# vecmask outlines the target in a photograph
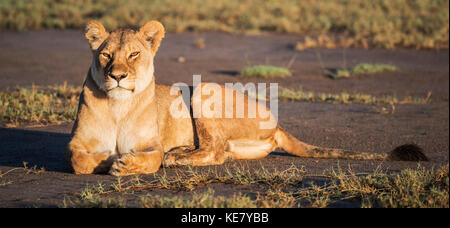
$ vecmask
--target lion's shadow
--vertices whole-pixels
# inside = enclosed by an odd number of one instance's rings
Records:
[[[35,166],[38,168],[44,167],[46,171],[67,172],[73,172],[65,159],[65,149],[70,140],[70,134],[64,133],[49,132],[43,131],[29,130],[6,128],[0,128],[0,166],[19,167],[23,167],[26,161],[29,168]],[[271,153],[270,156],[293,156],[278,150]]]
[[[44,167],[47,171],[67,172],[71,171],[69,166],[65,159],[65,149],[70,140],[70,134],[28,130],[5,128],[0,128],[0,166],[20,167],[24,166],[23,162],[27,162],[27,166],[30,167],[36,166],[38,168]]]

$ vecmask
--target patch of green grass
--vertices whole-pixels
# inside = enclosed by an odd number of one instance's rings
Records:
[[[351,76],[372,74],[384,72],[393,72],[397,71],[397,67],[393,65],[387,64],[373,64],[364,63],[356,65],[352,68],[348,69],[338,69],[335,71],[326,70],[325,74],[334,79],[351,77]]]
[[[430,101],[431,97],[431,92],[428,92],[427,96],[422,98],[409,96],[404,98],[403,100],[400,100],[394,96],[387,96],[377,97],[369,94],[357,93],[349,93],[343,92],[339,94],[325,93],[316,93],[308,91],[304,91],[301,89],[294,90],[281,87],[278,90],[278,99],[284,101],[316,102],[333,103],[343,103],[341,104],[353,103],[368,104],[375,105],[388,104],[392,105],[399,104],[426,104]]]
[[[387,72],[393,72],[397,71],[397,67],[393,65],[387,64],[375,64],[361,63],[363,64],[359,64],[352,68],[352,75],[367,74],[371,74],[376,73],[389,71]]]
[[[338,103],[352,103],[375,104],[391,104],[389,103],[398,104],[398,99],[394,97],[386,97],[378,98],[374,96],[366,94],[357,93],[353,94],[346,93],[344,92],[340,94],[322,93],[306,92],[301,89],[293,90],[281,87],[279,90],[278,98],[283,101],[292,101],[315,102]]]
[[[235,194],[229,197],[215,195],[214,191],[209,188],[205,193],[195,193],[191,196],[179,196],[175,195],[171,196],[165,196],[155,195],[157,196],[148,195],[141,198],[141,206],[145,208],[265,208],[269,207],[284,208],[291,208],[294,206],[295,200],[289,199],[279,199],[275,200],[268,197],[263,197],[259,196],[255,198],[244,195],[241,193]]]
[[[253,66],[247,67],[240,71],[240,75],[244,77],[251,77],[270,78],[282,78],[286,77],[291,76],[291,72],[287,69],[286,68],[267,65],[257,65]]]
[[[113,191],[105,191],[103,184],[99,183],[93,186],[88,186],[78,194],[78,198],[74,199],[65,198],[61,206],[59,207],[66,208],[123,208],[127,206],[124,199],[120,197],[107,197],[106,195]]]
[[[216,193],[209,187],[206,192],[198,193],[194,193],[189,196],[182,196],[175,194],[161,196],[163,195],[152,195],[148,194],[140,197],[140,201],[133,207],[148,208],[291,208],[295,206],[295,198],[291,197],[285,197],[278,199],[268,196],[261,196],[251,197],[240,193],[227,197],[214,194]],[[93,192],[89,189],[85,189],[81,194],[82,196],[78,199],[73,200],[66,198],[64,200],[60,207],[67,208],[122,208],[127,207],[126,201],[121,196],[117,197],[103,196],[100,194]]]
[[[282,171],[262,169],[252,171],[244,166],[232,166],[226,168],[225,172],[219,173],[215,170],[210,169],[206,170],[202,170],[189,167],[184,172],[178,173],[174,176],[168,177],[164,171],[162,174],[154,174],[154,180],[150,181],[146,181],[137,176],[135,176],[125,181],[119,178],[109,188],[100,183],[96,185],[87,187],[79,193],[75,194],[78,198],[66,198],[60,207],[79,207],[84,208],[99,207],[103,208],[108,207],[126,207],[126,203],[124,199],[120,197],[109,197],[113,193],[118,193],[122,194],[153,189],[164,189],[178,191],[194,192],[187,196],[172,195],[167,196],[155,195],[149,195],[141,196],[141,201],[139,207],[150,208],[257,208],[277,207],[288,208],[295,206],[296,201],[292,195],[285,195],[277,191],[270,191],[266,194],[259,194],[254,197],[241,194],[235,194],[231,197],[217,196],[212,189],[208,188],[206,192],[198,193],[193,190],[204,188],[209,184],[214,183],[233,184],[240,185],[263,184],[268,186],[272,189],[282,188],[288,185],[298,184],[302,177],[303,170],[293,167]],[[276,195],[283,197],[277,199]]]
[[[308,0],[244,0],[238,1],[196,0],[189,1],[175,0],[158,0],[154,1],[144,0],[129,1],[111,0],[84,1],[62,0],[42,0],[38,1],[22,0],[2,0],[0,4],[0,29],[11,29],[24,30],[29,29],[82,28],[89,19],[98,19],[109,29],[127,26],[138,26],[150,20],[156,19],[161,21],[169,32],[202,31],[221,31],[235,33],[253,33],[270,32],[299,34],[309,36],[319,36],[318,43],[322,34],[332,35],[336,34],[346,38],[342,42],[347,46],[369,46],[387,48],[405,47],[442,49],[449,47],[449,4],[447,0],[380,0],[376,1],[358,0],[349,1],[345,0],[328,1]],[[325,48],[329,42],[323,38]]]
[[[8,123],[8,126],[16,126],[21,123],[36,124],[57,124],[74,121],[77,109],[78,99],[81,89],[69,86],[66,83],[58,86],[40,87],[34,86],[31,88],[18,88],[10,92],[8,91],[0,91],[0,121]]]
[[[138,190],[153,188],[173,190],[181,190],[191,192],[198,188],[204,187],[209,184],[213,183],[236,184],[240,185],[263,184],[270,187],[294,185],[299,183],[302,179],[303,170],[293,166],[290,168],[282,171],[274,170],[268,170],[263,167],[261,169],[251,170],[244,166],[233,165],[235,166],[226,166],[224,172],[220,173],[215,170],[210,169],[206,170],[202,170],[189,167],[186,171],[177,173],[175,176],[169,176],[165,173],[165,169],[161,174],[154,174],[154,180],[149,182],[141,179],[137,176],[127,181],[123,182],[121,178],[117,178],[117,183],[112,184],[113,189],[118,192],[130,190]]]
[[[325,71],[325,74],[331,78],[335,79],[340,78],[347,78],[352,76],[351,70],[347,69],[336,69],[335,71],[331,70],[329,70]]]
[[[353,173],[350,169],[347,173],[340,170],[336,171],[332,170],[329,174],[331,181],[327,186],[319,186],[312,184],[312,187],[302,189],[296,193],[301,196],[325,198],[336,200],[350,200],[360,202],[362,207],[402,208],[449,208],[449,165],[441,167],[437,170],[429,170],[419,167],[416,169],[405,169],[398,173],[388,174],[377,170],[370,174],[360,175]]]
[[[448,165],[435,170],[428,170],[419,166],[415,169],[407,169],[394,173],[383,172],[378,169],[371,173],[356,174],[349,168],[346,172],[340,169],[327,171],[322,175],[307,175],[304,170],[294,166],[282,171],[262,169],[251,169],[247,167],[234,165],[221,172],[188,168],[175,176],[169,177],[156,174],[154,181],[145,181],[137,176],[123,182],[120,178],[108,188],[100,184],[85,188],[75,200],[65,199],[62,206],[67,207],[127,207],[126,201],[120,196],[153,189],[162,189],[174,190],[166,195],[145,195],[140,197],[140,204],[132,206],[158,208],[256,208],[279,207],[328,207],[337,202],[348,201],[358,204],[362,207],[424,207],[449,208],[449,169]],[[213,189],[207,186],[212,183],[218,183],[236,185],[264,185],[265,189],[258,188],[254,194],[235,194],[228,197],[216,195]],[[320,185],[303,183],[303,177],[310,177],[319,176],[326,179],[325,183]],[[188,191],[183,194],[172,194],[180,191]],[[111,198],[112,193],[120,197]],[[192,186],[192,188],[186,188],[181,186]]]

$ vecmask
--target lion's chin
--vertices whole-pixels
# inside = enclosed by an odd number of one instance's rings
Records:
[[[131,98],[133,92],[132,91],[132,90],[125,89],[123,88],[117,87],[107,91],[107,95],[108,97],[113,99],[122,100]]]

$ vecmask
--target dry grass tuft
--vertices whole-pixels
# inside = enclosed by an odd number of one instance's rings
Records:
[[[325,186],[318,186],[314,184],[310,187],[299,190],[296,194],[306,197],[320,199],[346,200],[360,202],[361,207],[405,208],[449,208],[449,165],[441,167],[437,170],[427,170],[419,166],[417,169],[405,169],[398,173],[389,174],[376,170],[372,173],[368,174],[355,174],[350,168],[346,173],[340,169],[336,170],[331,170],[327,178],[331,178],[331,182]]]
[[[251,171],[249,167],[235,165],[229,167],[223,172],[209,169],[205,170],[189,168],[170,177],[165,174],[155,174],[153,181],[146,181],[137,176],[123,182],[120,178],[108,188],[100,183],[94,186],[85,188],[76,199],[65,199],[62,206],[67,207],[127,207],[127,201],[121,196],[129,196],[137,192],[143,192],[154,189],[164,189],[173,190],[164,195],[153,195],[147,194],[139,197],[138,207],[175,208],[231,208],[304,207],[329,207],[336,203],[343,202],[352,202],[363,207],[449,207],[449,180],[448,165],[435,170],[427,170],[421,167],[414,169],[406,169],[396,173],[385,173],[378,169],[368,174],[355,174],[350,168],[346,171],[332,169],[319,177],[327,179],[324,184],[318,185],[313,183],[307,184],[303,183],[303,177],[315,177],[315,175],[306,175],[304,170],[293,166],[283,171],[269,170],[263,167]],[[213,183],[231,185],[255,185],[260,186],[256,192],[249,194],[238,193],[228,196],[217,195],[209,185]],[[186,193],[179,194],[180,190]],[[112,194],[117,195],[113,199]]]
[[[431,92],[428,92],[427,96],[423,98],[418,97],[414,97],[409,96],[399,101],[397,97],[393,96],[387,96],[377,97],[369,94],[355,93],[350,94],[350,93],[343,92],[339,94],[323,93],[318,93],[303,91],[301,88],[296,90],[279,87],[278,92],[278,99],[285,101],[317,102],[334,103],[340,103],[344,104],[351,103],[356,103],[377,105],[384,104],[394,105],[399,104],[426,104],[430,102],[431,98]]]
[[[74,120],[76,114],[79,94],[80,94],[82,88],[70,86],[65,83],[63,85],[44,87],[33,86],[30,88],[18,88],[12,92],[4,91],[0,91],[0,121],[3,122],[9,123],[9,126],[16,126],[22,123],[33,124],[40,124],[44,125],[49,124],[59,124],[65,122],[69,122]]]
[[[325,70],[325,74],[334,79],[343,78],[348,78],[354,76],[361,75],[365,75],[378,73],[385,72],[393,72],[397,71],[397,67],[393,65],[387,64],[375,64],[361,63],[349,69],[344,68],[342,69],[337,69],[334,71],[329,70]]]

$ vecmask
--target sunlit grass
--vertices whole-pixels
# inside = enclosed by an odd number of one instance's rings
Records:
[[[250,77],[269,78],[282,78],[286,77],[291,76],[291,72],[286,68],[273,66],[269,65],[257,65],[253,66],[247,67],[242,70],[241,69],[240,75],[244,77]]]
[[[393,72],[397,71],[397,67],[393,65],[387,64],[376,64],[362,63],[357,65],[352,68],[346,69],[345,68],[341,69],[337,69],[334,71],[326,70],[326,74],[330,77],[334,79],[342,78],[346,78],[359,75],[363,75],[379,73],[384,72]]]
[[[42,87],[32,86],[32,88],[20,88],[10,91],[0,91],[0,121],[8,124],[14,126],[24,123],[31,124],[61,124],[59,123],[74,121],[77,109],[78,99],[81,89],[66,84],[56,86]]]
[[[414,169],[407,169],[403,170],[398,173],[389,174],[376,170],[372,173],[368,174],[357,174],[349,170],[345,172],[340,169],[329,171],[330,184],[323,186],[313,185],[297,192],[300,196],[311,197],[326,197],[333,200],[338,199],[353,200],[361,203],[361,207],[405,208],[449,208],[449,166],[447,165],[435,170],[427,170],[421,167]]]
[[[344,104],[351,103],[370,104],[374,105],[385,104],[426,104],[430,101],[431,97],[431,93],[430,91],[426,97],[412,97],[408,96],[401,100],[400,100],[395,96],[382,96],[380,97],[368,94],[358,93],[350,93],[344,92],[335,94],[331,93],[317,93],[309,91],[305,91],[301,89],[291,89],[280,87],[278,90],[278,99],[285,101],[315,102],[334,103],[340,103]]]
[[[372,74],[386,72],[392,72],[397,71],[397,67],[393,65],[387,64],[376,64],[362,63],[357,65],[352,68],[346,69],[347,68],[332,70],[325,70],[325,74],[334,79],[343,78],[347,78],[358,75],[367,74]]]
[[[387,72],[392,72],[397,71],[397,67],[393,65],[387,64],[375,64],[361,63],[363,64],[359,64],[352,68],[351,73],[352,71],[352,75],[366,74],[370,74],[384,72],[389,71]]]
[[[272,199],[268,197],[259,197],[253,198],[249,196],[239,193],[234,194],[228,197],[216,195],[212,189],[208,189],[205,193],[195,193],[191,196],[184,196],[171,195],[173,196],[147,195],[141,198],[141,207],[148,208],[265,208],[269,207],[282,208],[291,208],[295,205],[295,201],[293,198],[289,199]]]
[[[227,167],[229,171],[221,172],[188,168],[174,176],[169,177],[164,174],[155,174],[153,181],[146,181],[137,176],[126,181],[119,180],[108,187],[100,183],[91,187],[87,187],[74,198],[65,198],[62,207],[127,207],[127,200],[123,197],[132,195],[141,199],[134,207],[167,208],[237,208],[248,207],[252,208],[279,207],[330,207],[333,203],[345,201],[351,202],[362,207],[416,207],[449,208],[449,170],[448,165],[435,170],[431,170],[420,167],[413,169],[407,169],[394,173],[388,173],[377,169],[371,173],[354,173],[350,168],[344,172],[341,168],[328,170],[322,175],[307,175],[304,169],[293,166],[288,169],[280,171],[274,170],[267,170],[263,167],[252,170],[248,167],[238,166]],[[209,185],[214,183],[218,184],[259,186],[255,193],[250,195],[239,193],[228,196],[217,195]],[[153,194],[133,195],[135,192],[142,192],[153,189],[165,189],[170,190],[164,195]],[[304,177],[313,177],[318,176],[327,180],[322,184],[304,183]],[[181,191],[185,194],[173,194]],[[187,188],[181,186],[192,186]]]
[[[126,26],[139,26],[147,21],[156,19],[161,21],[169,32],[202,31],[221,31],[235,33],[255,33],[268,32],[300,34],[303,36],[318,37],[306,39],[297,45],[297,50],[318,46],[325,47],[344,46],[394,48],[399,47],[443,49],[449,47],[449,2],[445,0],[381,0],[377,1],[357,0],[350,1],[344,0],[329,1],[309,0],[246,0],[238,1],[196,0],[189,1],[175,0],[158,0],[154,1],[142,0],[131,1],[109,0],[87,1],[59,0],[43,0],[39,1],[19,0],[2,0],[0,4],[0,29],[11,29],[24,30],[29,29],[82,28],[89,19],[99,19],[109,30]]]

